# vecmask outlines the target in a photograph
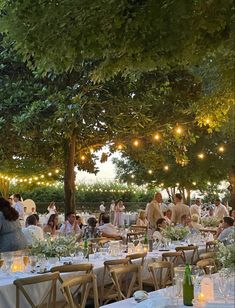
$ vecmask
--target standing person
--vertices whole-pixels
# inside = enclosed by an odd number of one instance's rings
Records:
[[[150,203],[148,207],[147,216],[149,232],[149,234],[151,237],[154,231],[155,231],[157,226],[156,224],[159,218],[163,218],[163,215],[161,211],[162,196],[161,193],[157,192],[154,196],[154,198]]]
[[[227,208],[222,204],[220,199],[218,197],[215,201],[215,207],[216,205],[214,215],[216,218],[217,216],[219,220],[223,220],[223,218],[229,216],[229,214]]]
[[[26,240],[22,232],[21,226],[18,217],[19,219],[19,213],[10,205],[9,201],[3,198],[0,198],[0,252],[14,251],[19,250],[26,248],[27,244]]]
[[[15,210],[19,213],[19,217],[20,223],[23,228],[24,225],[24,218],[25,214],[24,210],[24,206],[21,201],[22,199],[20,194],[14,194],[13,197],[14,202],[15,202],[14,206]]]
[[[105,213],[105,209],[106,211],[105,206],[105,205],[104,201],[102,201],[99,208],[101,213]]]
[[[114,223],[115,226],[119,226],[123,224],[122,218],[122,214],[125,209],[125,207],[122,200],[120,199],[116,201],[115,208]]]
[[[198,215],[200,219],[201,215],[201,200],[200,198],[196,198],[195,203],[196,204],[191,205],[190,210],[191,217],[193,214],[194,214]]]
[[[188,206],[184,204],[183,203],[183,199],[180,193],[176,193],[174,196],[174,201],[175,205],[172,212],[172,217],[171,219],[172,223],[176,224],[180,224],[181,222],[181,217],[184,216],[189,217],[190,215],[190,210]]]
[[[116,201],[112,200],[110,206],[110,211],[109,209],[110,215],[110,220],[112,224],[114,223],[114,219],[115,207],[115,202]]]

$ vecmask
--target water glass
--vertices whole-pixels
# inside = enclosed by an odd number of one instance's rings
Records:
[[[37,262],[38,259],[37,256],[30,256],[29,259],[30,260],[31,272],[35,272],[35,269]]]

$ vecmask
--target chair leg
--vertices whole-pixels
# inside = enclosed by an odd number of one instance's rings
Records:
[[[19,290],[17,286],[16,288],[16,308],[20,308],[19,297]]]
[[[94,298],[94,302],[95,308],[99,308],[98,296],[97,285],[97,280],[95,275],[93,278],[93,286]]]

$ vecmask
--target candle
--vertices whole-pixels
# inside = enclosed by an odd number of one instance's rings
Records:
[[[214,285],[212,279],[208,277],[204,277],[201,281],[201,293],[205,294],[204,295],[205,302],[206,301],[214,300]]]
[[[205,301],[205,297],[203,293],[201,291],[198,295],[198,301],[201,303]]]

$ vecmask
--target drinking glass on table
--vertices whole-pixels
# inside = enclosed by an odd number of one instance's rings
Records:
[[[231,281],[230,281],[229,277],[222,272],[220,272],[219,275],[218,283],[218,287],[219,291],[224,299],[225,303],[227,302],[230,292]]]
[[[37,263],[38,257],[36,256],[30,256],[29,259],[30,260],[31,272],[35,272],[35,268]]]

